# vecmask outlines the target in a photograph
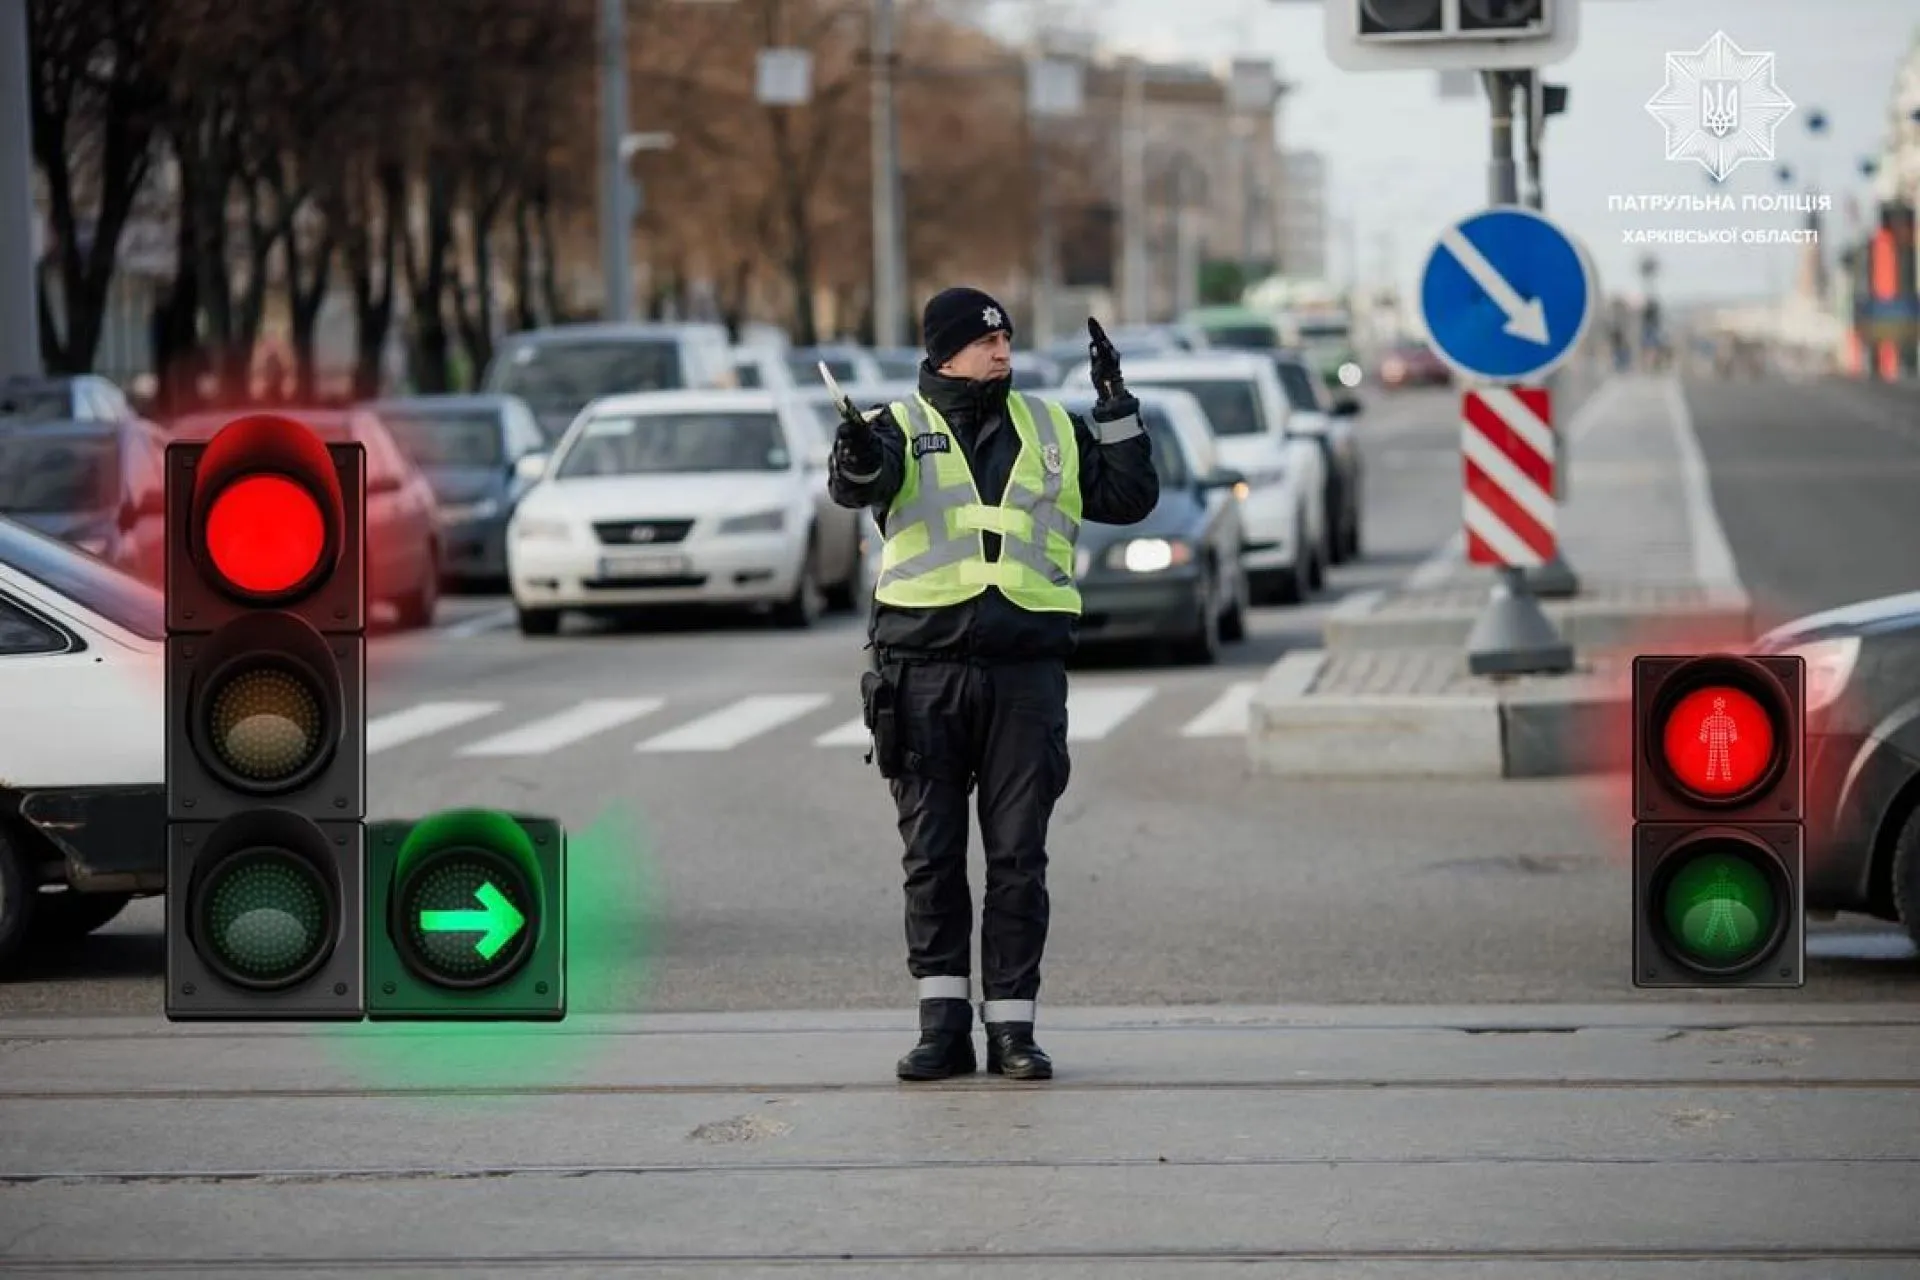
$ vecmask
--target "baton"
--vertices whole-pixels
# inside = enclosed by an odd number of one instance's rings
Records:
[[[840,386],[825,362],[821,361],[817,365],[818,371],[830,394],[831,400],[845,419],[851,422],[865,422],[849,397]]]

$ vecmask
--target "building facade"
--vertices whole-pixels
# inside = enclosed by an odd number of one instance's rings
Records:
[[[1310,151],[1288,151],[1281,155],[1281,205],[1279,263],[1281,272],[1290,276],[1328,278],[1327,164],[1324,155]]]

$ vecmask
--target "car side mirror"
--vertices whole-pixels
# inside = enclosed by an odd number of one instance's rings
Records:
[[[1219,467],[1200,479],[1199,485],[1203,491],[1231,489],[1246,482],[1246,477],[1241,471],[1231,468]]]
[[[549,454],[537,451],[524,454],[514,462],[512,469],[513,478],[519,483],[528,484],[535,483],[545,475],[549,460]]]
[[[1356,397],[1344,396],[1334,401],[1331,407],[1332,415],[1338,417],[1358,417],[1362,412],[1362,404]]]

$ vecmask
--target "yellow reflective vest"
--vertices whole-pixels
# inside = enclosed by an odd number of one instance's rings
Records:
[[[1038,421],[1020,393],[1008,393],[1008,413],[1021,445],[999,505],[984,504],[960,444],[937,410],[921,396],[890,406],[907,439],[903,481],[888,510],[876,601],[895,607],[932,608],[963,603],[993,586],[1018,607],[1035,612],[1081,613],[1081,600],[1075,577],[1075,549],[1081,514],[1077,442],[1071,417],[1057,402],[1041,401],[1047,413]],[[1000,535],[998,555],[990,561],[985,552],[984,533]]]

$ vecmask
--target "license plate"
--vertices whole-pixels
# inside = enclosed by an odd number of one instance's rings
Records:
[[[687,556],[671,554],[655,554],[617,557],[603,557],[600,561],[600,577],[604,580],[641,580],[684,576],[690,571]]]

